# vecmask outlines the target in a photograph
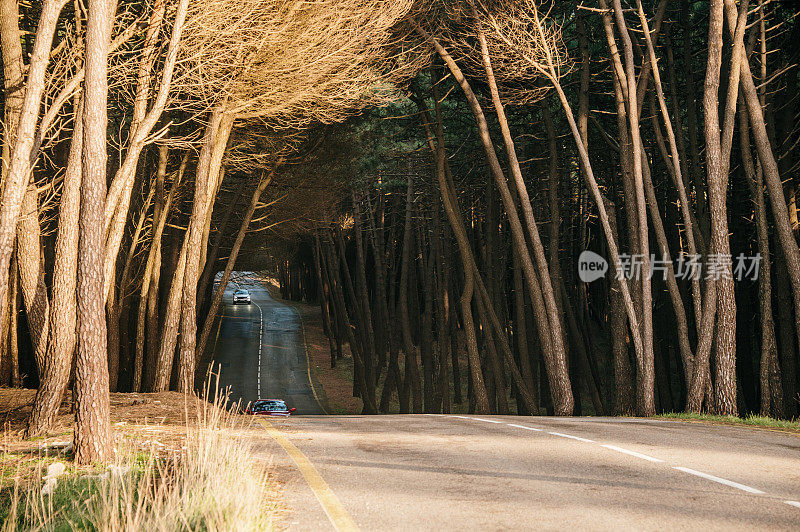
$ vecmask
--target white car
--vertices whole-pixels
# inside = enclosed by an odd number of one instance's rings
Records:
[[[249,291],[245,289],[239,289],[234,292],[233,299],[233,304],[235,305],[241,303],[251,304],[251,297]]]

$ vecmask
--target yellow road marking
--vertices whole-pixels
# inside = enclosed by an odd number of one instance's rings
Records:
[[[259,419],[258,421],[262,424],[270,435],[287,453],[295,463],[321,504],[331,523],[337,531],[357,531],[358,527],[341,503],[338,498],[307,457],[282,433],[275,428],[267,420]]]
[[[263,344],[262,343],[263,347],[268,347],[278,349],[280,349],[287,350],[291,348],[285,346],[281,346],[269,344]]]
[[[307,373],[309,384],[312,390],[312,392],[316,401],[325,415],[328,414],[318,396],[314,386],[310,368],[311,364],[310,356],[309,356],[306,336],[305,331],[305,325],[300,311],[292,305],[291,307],[297,315],[300,321],[303,340],[303,345],[307,363]]]

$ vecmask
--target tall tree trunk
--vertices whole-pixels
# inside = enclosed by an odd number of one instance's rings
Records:
[[[31,175],[31,156],[51,47],[54,33],[60,12],[67,0],[47,0],[42,3],[42,9],[33,48],[28,66],[28,73],[21,105],[15,90],[10,93],[11,101],[6,101],[6,110],[10,125],[16,124],[15,130],[7,130],[3,144],[13,141],[13,145],[3,149],[11,156],[3,156],[3,189],[0,201],[0,301],[6,301],[9,279],[9,264],[24,198],[29,212],[36,201],[35,189],[28,191]],[[0,11],[4,67],[5,83],[22,80],[20,37],[18,23],[13,17],[17,16],[18,8],[4,1]],[[37,361],[40,365],[44,360],[45,346],[39,345]],[[48,320],[46,314],[40,314],[45,321],[39,324],[41,331]],[[38,286],[37,278],[27,285]],[[35,344],[41,344],[41,338],[34,337]],[[36,300],[38,308],[42,300],[40,295]],[[38,215],[38,205],[31,209]],[[46,332],[43,341],[46,345],[47,337]],[[37,293],[34,287],[32,296]],[[38,267],[33,271],[40,272]]]
[[[793,294],[795,317],[795,332],[800,343],[800,252],[793,233],[778,165],[772,149],[764,118],[764,114],[748,61],[741,57],[741,73],[740,80],[747,109],[751,128],[759,160],[761,164],[775,222],[775,228],[785,261]],[[735,4],[726,5],[729,33],[735,35],[737,28],[737,12]]]
[[[167,301],[160,338],[154,378],[153,391],[157,392],[168,391],[170,384],[173,364],[179,331],[181,317],[180,308],[182,290],[185,273],[188,238],[184,235],[179,257],[173,274]]]
[[[760,166],[757,170],[752,158],[749,130],[749,124],[743,100],[740,98],[739,126],[740,148],[743,166],[755,205],[755,218],[758,246],[761,261],[758,279],[759,287],[759,310],[761,321],[761,348],[759,381],[760,385],[760,414],[766,416],[783,417],[783,393],[772,309],[772,293],[771,256],[769,248],[769,230],[766,211],[766,202],[763,189],[763,175]]]
[[[715,340],[715,407],[717,412],[728,415],[737,415],[735,368],[735,318],[736,312],[729,243],[726,200],[729,164],[725,157],[730,155],[725,148],[725,141],[720,137],[719,108],[719,91],[722,56],[722,37],[724,21],[724,11],[723,0],[711,0],[708,45],[708,59],[703,102],[705,122],[707,178],[709,197],[709,208],[711,220],[711,252],[709,262],[717,257],[720,276],[716,279],[717,303],[717,320]],[[736,106],[735,100],[726,102],[726,106]]]
[[[416,102],[426,119],[424,123],[429,147],[434,154],[436,162],[436,175],[446,214],[456,239],[464,271],[464,286],[460,300],[462,324],[466,339],[472,395],[476,402],[476,413],[485,414],[490,412],[489,400],[482,373],[472,310],[472,301],[474,293],[474,259],[464,223],[461,217],[456,195],[452,191],[447,175],[447,160],[444,142],[444,137],[440,106],[436,100],[436,134],[435,141],[429,125],[431,121],[421,101]]]
[[[377,406],[375,397],[376,379],[375,366],[377,357],[376,352],[375,329],[373,325],[372,312],[367,286],[366,269],[366,260],[362,234],[362,217],[354,191],[352,197],[354,212],[354,232],[356,244],[357,265],[356,269],[359,304],[361,311],[361,319],[365,337],[364,368],[366,389],[362,391],[364,414],[372,414],[377,413]]]
[[[76,97],[75,125],[61,195],[53,277],[52,306],[50,313],[50,336],[44,372],[40,376],[40,383],[28,423],[27,432],[29,436],[44,432],[50,428],[56,415],[69,379],[76,342],[76,295],[79,228],[79,217],[81,194],[83,126],[81,97]]]
[[[574,405],[567,372],[565,355],[563,348],[563,335],[558,325],[549,322],[549,310],[555,309],[555,300],[551,289],[549,293],[542,293],[542,284],[550,285],[549,273],[542,276],[541,284],[527,249],[527,243],[515,204],[496,154],[484,113],[477,98],[459,67],[441,44],[418,26],[414,27],[425,38],[426,38],[445,62],[466,96],[478,126],[480,139],[485,151],[493,177],[501,195],[514,239],[514,244],[519,249],[525,276],[534,306],[535,313],[540,332],[548,330],[549,334],[542,334],[543,350],[548,371],[551,390],[557,415],[570,415]],[[540,265],[539,260],[544,260],[543,254],[535,253],[540,271],[546,271],[546,262]],[[535,251],[540,247],[534,242]],[[552,333],[557,329],[558,335]],[[526,214],[526,222],[530,221]]]
[[[214,188],[214,181],[220,172],[221,161],[224,154],[235,117],[218,109],[215,113],[209,126],[203,148],[197,168],[193,209],[186,237],[186,254],[181,306],[178,391],[191,394],[194,390],[194,382],[197,333],[196,300],[200,266],[202,234],[204,225],[213,205],[213,199],[210,195]]]
[[[411,334],[411,326],[408,303],[409,298],[411,261],[413,237],[412,231],[413,201],[413,187],[412,178],[409,174],[407,181],[405,223],[401,264],[401,272],[399,302],[401,329],[405,359],[406,386],[410,378],[412,398],[415,413],[422,413],[416,406],[421,406],[421,395],[419,387],[418,347],[414,344]]]
[[[556,290],[561,277],[559,261],[552,265],[556,269],[552,274],[548,265],[525,182],[523,178],[514,143],[497,86],[485,37],[480,28],[477,10],[472,2],[473,14],[476,18],[476,24],[483,62],[495,110],[500,124],[509,164],[521,205],[525,222],[538,270],[538,275],[549,326],[548,332],[552,337],[552,359],[549,369],[549,378],[556,413],[560,415],[571,415],[574,404],[568,376],[562,321],[562,310],[557,302]],[[530,260],[524,240],[514,221],[516,214],[509,211],[517,208],[508,200],[510,196],[499,186],[504,202],[523,268],[529,285],[533,285],[533,276],[526,272],[527,264]],[[557,227],[558,219],[550,221]],[[540,335],[545,333],[540,328]]]
[[[638,226],[639,232],[638,237],[642,263],[641,267],[643,272],[649,272],[650,266],[647,212],[642,165],[642,149],[639,122],[639,108],[632,42],[626,25],[620,0],[614,0],[613,4],[616,23],[622,40],[625,59],[624,71],[627,84],[627,95],[626,99],[632,146],[632,159],[637,207]],[[641,279],[642,303],[642,352],[637,358],[637,414],[648,416],[655,414],[654,395],[654,366],[653,343],[652,302],[651,279],[646,273]]]
[[[103,287],[103,236],[102,225],[106,186],[107,80],[107,54],[114,15],[114,0],[89,0],[86,36],[86,71],[84,89],[84,112],[83,173],[79,222],[80,232],[77,279],[78,347],[76,374],[77,402],[75,440],[76,462],[80,464],[109,461],[113,456],[108,381],[106,330]]]
[[[123,309],[126,305],[127,293],[131,270],[138,245],[142,237],[142,233],[147,217],[150,205],[155,194],[156,184],[154,180],[151,184],[150,191],[143,205],[132,237],[129,251],[120,277],[119,288],[112,286],[112,295],[108,303],[108,324],[109,378],[111,391],[117,391],[120,368],[120,322]],[[127,322],[123,322],[123,327],[128,327]]]
[[[38,372],[42,375],[48,362],[46,357],[50,323],[49,316],[50,308],[48,294],[46,285],[41,243],[41,231],[39,219],[38,191],[32,182],[24,196],[17,231],[17,260],[20,277],[20,282],[26,314]]]

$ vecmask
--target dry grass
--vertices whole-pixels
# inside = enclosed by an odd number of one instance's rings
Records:
[[[70,449],[62,446],[71,439],[67,434],[57,435],[62,442],[52,442],[49,438],[38,442],[22,441],[10,430],[5,431],[0,468],[0,532],[16,530],[63,530],[84,529],[117,531],[130,530],[166,531],[170,530],[273,530],[280,509],[275,482],[270,477],[269,469],[258,462],[253,453],[253,433],[248,429],[249,419],[228,412],[225,397],[217,398],[213,403],[180,397],[184,413],[172,422],[169,418],[178,405],[173,399],[166,408],[159,409],[160,419],[157,424],[117,421],[115,427],[117,458],[113,465],[77,469],[72,466]],[[47,493],[43,479],[48,466],[58,462],[66,466],[52,493]],[[157,414],[155,400],[150,400],[150,414]]]

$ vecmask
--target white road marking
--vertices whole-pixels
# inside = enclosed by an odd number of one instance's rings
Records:
[[[451,417],[462,419],[472,419],[466,416],[454,415]]]
[[[754,494],[764,494],[764,492],[760,490],[732,481],[694,470],[689,468],[681,467],[672,467],[675,469],[690,474],[709,480]]]
[[[519,425],[515,424],[508,424],[508,426],[533,431],[542,431],[542,429],[526,426]]]
[[[259,310],[260,320],[259,340],[258,355],[258,363],[257,382],[258,390],[257,397],[261,399],[261,378],[262,356],[263,330],[263,312],[261,307],[257,303],[253,302]]]
[[[800,502],[796,501],[788,500],[783,502],[785,502],[785,504],[799,508],[800,508]]]
[[[663,462],[663,460],[656,458],[640,453],[612,445],[608,444],[601,444],[602,447],[626,454],[649,461],[659,463]]]
[[[575,436],[557,432],[548,432],[549,434],[557,436],[576,440],[588,443],[596,443],[592,440]]]
[[[468,418],[470,419],[483,422],[499,424],[503,422],[501,421],[493,420],[481,418]]]

